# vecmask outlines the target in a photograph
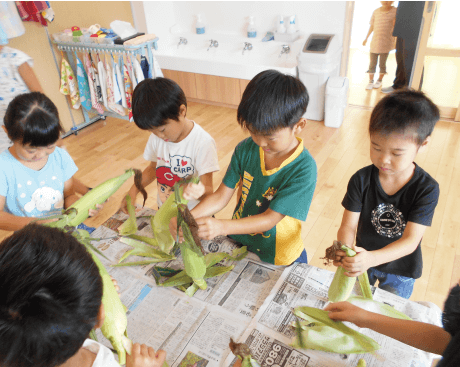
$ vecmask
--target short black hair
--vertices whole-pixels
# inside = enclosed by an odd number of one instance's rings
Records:
[[[29,224],[0,243],[0,366],[5,367],[54,367],[62,364],[78,352],[91,330],[95,326],[102,299],[102,280],[97,267],[90,254],[73,236],[58,229],[35,224]]]
[[[252,132],[266,134],[271,133],[281,128],[292,127],[300,120],[305,113],[308,105],[309,99],[308,93],[304,84],[297,78],[293,76],[284,74],[275,70],[266,70],[256,75],[248,84],[242,96],[242,99],[238,107],[237,116],[237,120],[240,125]]]
[[[370,118],[369,131],[370,135],[377,134],[388,135],[392,133],[413,133],[416,144],[421,145],[432,132],[436,123],[440,117],[440,113],[438,108],[423,92],[405,89],[391,93],[379,101],[373,110]]]
[[[149,130],[166,124],[167,119],[179,121],[180,108],[181,104],[187,106],[186,96],[180,86],[172,80],[165,78],[159,77],[154,79],[145,79],[137,85],[133,93],[132,100],[132,111],[135,124],[140,128],[144,130]]]
[[[47,96],[40,92],[33,92],[18,95],[9,103],[4,118],[4,123],[8,136],[13,142],[17,141],[24,145],[28,144],[32,147],[44,147],[56,143],[64,129],[61,125],[59,119],[59,114],[57,108],[54,104]]]

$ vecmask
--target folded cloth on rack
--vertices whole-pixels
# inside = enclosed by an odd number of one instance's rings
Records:
[[[92,56],[90,52],[89,57],[91,61],[91,66],[93,71],[94,77],[94,82],[96,94],[97,101],[99,102],[103,102],[103,98],[102,91],[100,83],[100,79],[98,71],[97,62],[97,57],[94,61]]]
[[[47,2],[43,1],[16,1],[16,5],[20,16],[23,21],[31,21],[35,22],[40,23],[44,26],[47,26],[47,23],[45,19],[42,15],[41,12],[49,8]]]
[[[150,77],[149,72],[149,64],[146,57],[145,56],[141,56],[141,63],[140,63],[143,73],[145,79],[149,78]]]
[[[91,95],[88,82],[88,77],[82,63],[78,57],[76,51],[75,55],[77,63],[77,76],[78,86],[80,93],[80,101],[82,106],[87,110],[91,110],[92,106],[91,101]]]
[[[139,83],[144,80],[144,75],[141,67],[139,62],[136,57],[134,57],[133,64],[134,71],[137,81],[137,83]]]
[[[107,93],[108,105],[110,109],[122,116],[125,116],[125,112],[123,107],[115,102],[114,91],[114,85],[112,79],[113,72],[110,66],[110,62],[109,61],[108,63],[107,56],[105,60]]]
[[[105,112],[104,111],[102,107],[99,103],[97,98],[97,94],[95,82],[96,78],[95,79],[94,71],[89,55],[86,53],[84,56],[84,61],[87,69],[88,79],[89,89],[90,87],[91,102],[92,106],[96,109],[99,114],[103,114]]]
[[[124,42],[124,45],[138,45],[148,41],[150,41],[156,38],[156,35],[154,34],[147,34],[140,36]]]
[[[132,108],[131,103],[133,88],[132,90],[132,85],[126,64],[123,65],[124,75],[125,95],[126,105],[127,103],[129,122],[133,122]]]
[[[126,56],[126,61],[125,66],[126,64],[128,72],[132,85],[133,92],[137,85],[137,82],[136,77],[135,77],[133,68],[130,55],[128,53]]]
[[[112,75],[114,94],[114,99],[116,104],[118,104],[122,105],[122,101],[120,89],[120,85],[119,85],[117,73],[113,55],[111,55],[111,60],[112,66],[111,64],[112,71]]]
[[[74,109],[79,109],[81,104],[80,101],[80,95],[78,89],[73,71],[70,66],[67,60],[63,56],[61,63],[61,81],[60,92],[65,95],[70,95],[71,104]]]
[[[14,3],[10,1],[0,1],[0,45],[4,45],[8,44],[8,39],[20,36],[25,33],[25,29],[20,17],[17,9]]]

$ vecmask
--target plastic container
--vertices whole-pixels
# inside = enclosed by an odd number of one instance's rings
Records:
[[[279,34],[286,33],[286,28],[284,24],[284,18],[281,14],[279,17],[278,25],[277,23],[277,28],[276,32]]]
[[[297,57],[298,63],[298,71],[299,79],[303,82],[307,89],[310,98],[306,113],[303,115],[308,119],[319,121],[324,120],[325,100],[325,94],[326,84],[329,78],[339,75],[340,63],[342,51],[342,45],[337,35],[329,34],[311,34],[304,45]]]
[[[196,34],[204,34],[205,32],[205,25],[201,14],[197,14],[196,29]]]
[[[289,23],[287,27],[286,32],[288,34],[294,34],[296,32],[295,25],[295,17],[294,15],[289,17]]]
[[[257,31],[255,27],[254,20],[254,16],[250,16],[249,18],[249,22],[247,30],[247,34],[248,38],[256,38],[257,34]]]
[[[325,115],[324,122],[325,126],[330,127],[339,128],[342,124],[344,116],[344,111],[347,106],[348,92],[349,86],[349,82],[348,78],[344,77],[330,77],[327,82],[326,86],[325,101]]]

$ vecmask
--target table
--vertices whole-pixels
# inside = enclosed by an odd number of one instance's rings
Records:
[[[251,253],[242,261],[236,262],[233,270],[219,277],[207,279],[208,286],[207,290],[200,290],[191,298],[175,288],[165,288],[157,286],[152,275],[152,269],[154,265],[182,268],[181,258],[164,263],[132,267],[112,267],[130,247],[118,240],[116,229],[127,219],[127,215],[119,211],[93,232],[92,237],[109,239],[92,242],[109,260],[100,257],[110,274],[117,280],[121,290],[121,299],[128,309],[128,335],[134,342],[145,343],[156,349],[164,349],[167,353],[167,360],[171,367],[208,367],[231,366],[236,361],[228,346],[230,337],[239,342],[246,342],[262,367],[301,367],[338,366],[355,367],[359,358],[365,358],[368,367],[418,367],[431,365],[433,355],[418,350],[368,329],[359,329],[352,324],[348,325],[371,337],[382,346],[376,354],[354,355],[344,355],[311,350],[297,350],[289,345],[294,336],[294,329],[290,326],[293,319],[291,308],[301,305],[322,308],[326,307],[328,289],[333,277],[333,272],[304,264],[294,264],[288,267],[276,266],[262,262],[256,255]],[[440,312],[373,287],[374,299],[387,303],[416,320],[440,325]],[[201,241],[205,252],[224,252],[231,253],[238,245],[227,237],[219,237],[209,241]],[[141,217],[154,214],[153,210],[146,208],[136,208],[138,235],[152,236],[149,218]],[[111,346],[98,330],[99,341],[106,345]],[[134,256],[126,260],[132,262],[146,259]],[[230,265],[232,261],[224,260],[221,265]],[[360,294],[358,282],[354,292]]]

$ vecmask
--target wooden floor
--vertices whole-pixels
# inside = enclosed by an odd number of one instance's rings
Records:
[[[341,203],[349,179],[357,170],[370,163],[367,127],[370,114],[368,109],[349,107],[346,111],[344,123],[340,129],[328,128],[321,122],[309,121],[301,135],[307,148],[316,160],[318,168],[318,181],[314,197],[307,220],[303,225],[303,238],[311,264],[323,268],[320,258],[335,238],[343,213]],[[457,212],[460,204],[460,124],[441,120],[437,125],[427,150],[415,160],[440,183],[441,195],[432,226],[427,231],[422,242],[424,265],[422,278],[416,281],[412,299],[430,301],[442,306],[450,288],[460,277],[460,247],[457,243],[460,236],[460,217]],[[121,120],[108,118],[105,122],[100,121],[80,131],[78,135],[65,138],[63,143],[80,169],[75,175],[90,187],[96,185],[104,180],[122,173],[127,168],[133,167],[144,169],[147,165],[142,156],[149,133],[138,129],[134,124]],[[238,142],[247,136],[236,122],[236,110],[227,108],[189,102],[188,117],[192,118],[211,134],[216,141],[221,171],[214,175],[214,188],[219,185],[229,163],[234,148]],[[86,224],[97,227],[116,211],[123,195],[132,184],[130,180],[112,197],[98,217],[89,219]],[[156,185],[152,184],[148,189],[150,195],[146,205],[154,208],[156,204]],[[235,204],[235,197],[229,205],[216,216],[219,218],[230,218]],[[0,238],[5,236],[7,232],[0,232]]]

